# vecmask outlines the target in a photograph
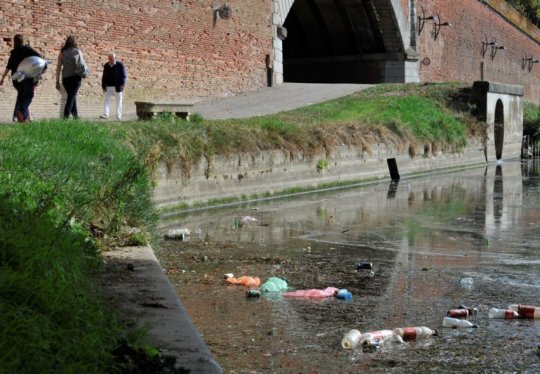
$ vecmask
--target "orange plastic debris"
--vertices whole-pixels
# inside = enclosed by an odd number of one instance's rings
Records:
[[[261,282],[259,278],[258,277],[246,276],[242,276],[238,278],[230,277],[226,279],[228,283],[247,286],[252,287],[256,287],[260,286]]]

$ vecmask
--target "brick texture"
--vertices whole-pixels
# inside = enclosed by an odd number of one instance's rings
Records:
[[[20,0],[0,1],[0,63],[3,71],[12,47],[11,41],[15,33],[22,33],[38,51],[54,62],[44,76],[43,84],[39,87],[31,107],[34,118],[59,117],[63,110],[62,96],[54,87],[56,57],[67,35],[74,33],[91,71],[91,76],[83,82],[78,98],[79,113],[84,118],[94,118],[102,112],[103,95],[100,87],[102,66],[107,61],[107,52],[114,50],[127,67],[128,81],[125,94],[125,114],[134,117],[134,101],[153,100],[169,101],[182,100],[197,100],[203,97],[218,97],[257,89],[266,86],[266,74],[265,57],[272,52],[272,31],[271,26],[272,0],[235,0],[226,2],[233,8],[231,20],[214,19],[214,10],[225,1],[185,0],[148,0],[144,1],[124,0]],[[10,120],[16,94],[8,78],[0,89],[0,121]]]
[[[450,22],[452,27],[442,27],[436,40],[434,39],[432,22],[427,21],[419,38],[419,47],[420,59],[429,58],[430,65],[420,64],[420,77],[422,81],[432,82],[451,81],[471,82],[482,79],[503,83],[524,85],[524,100],[540,104],[540,64],[535,64],[530,72],[527,67],[523,68],[523,57],[531,57],[540,60],[540,45],[534,36],[539,30],[531,25],[529,30],[520,29],[508,20],[520,18],[514,10],[506,5],[506,9],[502,8],[497,12],[485,2],[477,0],[461,0],[457,1],[439,0],[422,0],[417,3],[423,6],[427,17],[439,12],[442,22]],[[488,43],[494,39],[507,49],[497,51],[493,60],[491,57],[491,46],[488,46],[483,56],[483,43],[487,39]],[[503,1],[496,1],[496,3],[505,5]],[[417,15],[421,15],[420,6]],[[495,3],[493,0],[488,3]]]
[[[79,112],[83,118],[96,118],[102,111],[103,96],[100,86],[101,71],[108,52],[114,50],[128,69],[128,82],[125,94],[125,117],[134,117],[135,109],[134,102],[143,100],[176,101],[196,101],[206,97],[220,97],[258,89],[267,85],[265,57],[272,54],[272,0],[228,0],[234,16],[230,20],[214,19],[214,9],[225,2],[214,0],[92,0],[0,0],[0,64],[5,65],[12,47],[11,42],[14,33],[22,33],[45,57],[54,61],[37,91],[30,110],[35,118],[60,117],[63,109],[62,95],[54,89],[54,75],[57,55],[67,35],[74,32],[91,70],[91,76],[84,81],[78,98]],[[453,27],[442,27],[438,39],[434,39],[432,22],[427,21],[418,41],[419,59],[429,58],[429,65],[420,64],[420,79],[427,82],[455,81],[470,82],[481,79],[483,65],[483,79],[506,83],[523,85],[525,89],[525,100],[540,103],[540,64],[535,64],[531,71],[523,67],[523,57],[540,58],[540,39],[529,36],[523,28],[515,26],[509,21],[517,19],[511,8],[505,9],[503,0],[492,0],[488,3],[478,0],[416,0],[418,16],[422,6],[427,15],[440,14],[442,21],[450,21]],[[0,90],[0,121],[10,121],[16,94],[8,79]],[[498,50],[494,60],[490,57],[491,47],[482,57],[482,43],[486,37],[490,41],[494,38],[507,50]],[[405,16],[409,17],[409,0],[400,0]],[[498,13],[492,8],[495,3],[504,10]],[[539,29],[530,26],[537,34]]]

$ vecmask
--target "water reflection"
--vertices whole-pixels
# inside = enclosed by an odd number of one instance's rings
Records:
[[[470,368],[472,372],[496,366],[504,372],[531,369],[535,363],[527,348],[540,334],[540,322],[517,330],[517,326],[486,319],[487,311],[491,306],[504,307],[512,302],[533,303],[540,298],[540,252],[539,216],[540,212],[540,169],[536,160],[525,163],[511,162],[470,171],[394,182],[363,188],[255,204],[221,210],[213,210],[181,216],[162,223],[164,229],[178,226],[201,229],[206,246],[175,248],[161,256],[166,266],[187,266],[194,256],[206,255],[214,262],[194,264],[195,274],[220,274],[228,271],[255,273],[263,278],[273,275],[286,277],[294,288],[346,287],[354,294],[351,303],[329,300],[319,303],[262,298],[248,303],[250,312],[238,314],[236,310],[243,305],[242,291],[232,288],[224,289],[218,277],[214,282],[199,280],[190,287],[181,287],[186,278],[174,278],[188,310],[202,319],[194,321],[218,351],[225,344],[217,337],[231,335],[244,345],[252,346],[248,336],[260,343],[267,365],[252,369],[265,372],[357,372],[371,369],[367,363],[377,361],[380,368],[391,369],[388,362],[393,362],[406,372],[432,370],[442,372]],[[420,347],[413,344],[378,355],[344,352],[337,348],[342,334],[352,327],[365,331],[405,326],[424,325],[439,328],[446,311],[462,303],[478,307],[479,315],[473,319],[481,327],[475,332],[442,331],[440,338]],[[234,370],[251,367],[245,356],[224,348],[220,357]],[[364,277],[356,272],[355,265],[360,259],[374,262],[375,277]],[[254,216],[258,221],[242,225],[234,224],[244,216]],[[473,278],[472,287],[462,288],[458,281],[463,278]],[[251,316],[257,316],[260,325],[256,328]],[[418,349],[426,360],[418,360]],[[447,357],[455,357],[455,362],[448,362]]]

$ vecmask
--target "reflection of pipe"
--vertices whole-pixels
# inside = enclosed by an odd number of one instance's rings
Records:
[[[495,172],[495,177],[493,191],[493,200],[494,214],[495,222],[500,222],[502,216],[503,206],[503,193],[504,193],[502,166],[497,164]]]
[[[387,199],[390,200],[395,198],[399,182],[399,180],[392,180],[389,185],[387,196]]]

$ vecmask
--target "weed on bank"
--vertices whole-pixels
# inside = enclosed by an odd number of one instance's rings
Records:
[[[107,308],[99,291],[98,278],[102,263],[99,253],[108,238],[120,238],[127,227],[149,227],[153,220],[150,198],[151,191],[145,165],[132,153],[115,142],[105,128],[85,122],[57,120],[37,122],[22,126],[4,126],[0,131],[0,373],[42,373],[71,372],[92,373],[115,372],[121,369],[112,353],[126,333],[119,323],[116,314]]]

